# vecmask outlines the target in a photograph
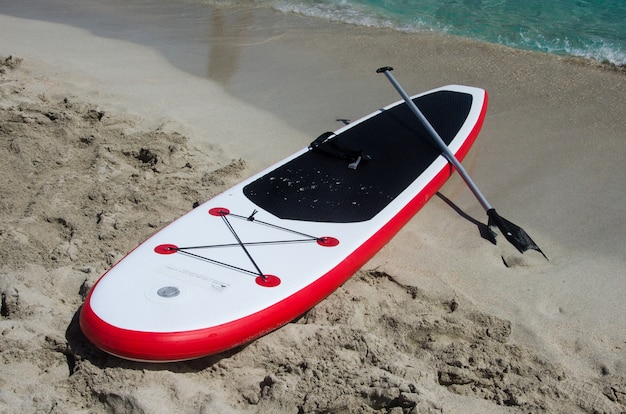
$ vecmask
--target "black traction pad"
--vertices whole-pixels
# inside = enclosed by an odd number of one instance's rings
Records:
[[[358,149],[372,158],[355,169],[349,169],[348,161],[311,151],[307,152],[279,167],[244,187],[244,194],[261,208],[282,219],[322,222],[348,223],[370,220],[390,203],[432,164],[441,152],[420,122],[406,104],[402,103],[378,114],[348,129],[334,137],[343,147]],[[468,116],[472,103],[472,94],[445,90],[431,93],[414,99],[416,105],[447,144],[455,137]]]

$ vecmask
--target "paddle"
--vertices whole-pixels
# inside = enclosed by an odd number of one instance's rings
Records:
[[[460,162],[450,150],[443,140],[399,84],[390,72],[394,69],[390,67],[381,67],[375,72],[384,74],[402,97],[408,106],[427,130],[435,142],[441,149],[445,158],[454,166],[486,212],[489,218],[488,226],[497,226],[508,241],[521,253],[523,253],[528,250],[534,250],[540,252],[547,260],[547,257],[523,229],[500,216],[480,191]]]

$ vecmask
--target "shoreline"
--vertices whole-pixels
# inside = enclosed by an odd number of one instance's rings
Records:
[[[142,385],[122,395],[139,407],[156,407],[147,398],[160,390],[156,382],[164,379],[174,390],[189,382],[184,373],[167,373],[190,370],[190,376],[202,381],[215,381],[232,391],[212,395],[225,409],[229,406],[277,408],[291,380],[306,388],[306,371],[281,372],[278,366],[254,352],[266,349],[282,353],[288,362],[313,351],[296,344],[318,329],[322,349],[333,353],[340,342],[332,332],[348,326],[377,337],[369,344],[394,351],[393,344],[382,339],[400,340],[377,319],[368,319],[363,325],[342,313],[364,312],[351,304],[355,297],[384,317],[392,315],[404,324],[419,323],[402,311],[410,302],[394,301],[390,311],[370,297],[411,286],[424,294],[424,306],[414,309],[476,332],[470,339],[455,336],[452,331],[435,332],[453,343],[475,343],[508,355],[517,346],[524,356],[514,361],[532,372],[541,368],[533,360],[550,365],[550,388],[568,396],[565,401],[550,395],[543,403],[573,405],[588,413],[593,404],[613,413],[623,409],[626,346],[624,291],[620,278],[624,265],[623,231],[615,224],[623,217],[624,193],[617,179],[626,159],[623,136],[626,76],[589,63],[431,34],[401,35],[391,31],[328,23],[329,31],[314,31],[315,22],[266,10],[224,8],[204,23],[239,22],[246,30],[226,32],[209,30],[206,38],[189,42],[183,31],[154,27],[153,46],[95,36],[73,27],[0,15],[0,53],[25,59],[20,67],[9,71],[19,75],[4,84],[2,110],[16,107],[13,98],[55,106],[63,97],[89,103],[116,117],[126,114],[135,120],[122,122],[126,134],[151,130],[156,145],[172,139],[159,134],[181,134],[188,137],[195,159],[207,158],[208,169],[223,168],[223,175],[208,180],[213,186],[207,193],[226,186],[309,144],[321,131],[338,129],[337,119],[355,119],[399,99],[386,81],[373,72],[384,64],[396,67],[396,76],[407,91],[418,92],[452,82],[484,87],[491,95],[485,126],[464,164],[502,215],[523,226],[550,257],[550,263],[530,254],[518,255],[501,242],[495,247],[480,239],[473,224],[462,218],[439,198],[434,198],[356,277],[317,307],[303,321],[288,325],[232,355],[155,370],[139,376],[142,366],[99,354],[71,337],[68,352],[53,351],[67,342],[63,332],[70,320],[53,322],[44,337],[52,337],[57,345],[52,346],[53,354],[57,352],[52,376],[66,368],[63,359],[70,354],[82,372],[77,377],[88,384],[85,392],[102,392],[109,408],[129,375]],[[3,266],[3,297],[17,288],[25,310],[35,305],[54,308],[61,300],[64,315],[73,314],[81,303],[76,292],[65,299],[59,291],[48,298],[23,274],[23,265],[44,279],[72,287],[68,291],[77,292],[86,277],[90,284],[107,267],[103,252],[94,253],[70,240],[56,255],[69,262],[66,277],[44,260]],[[540,394],[532,383],[505,383],[482,389],[485,394],[494,393],[491,400],[455,382],[443,387],[430,373],[416,384],[425,397],[414,404],[439,403],[440,412],[461,412],[465,403],[478,411],[509,412],[498,392],[515,388],[513,408],[540,407]],[[0,382],[13,385],[14,396],[0,395],[0,401],[17,401],[27,395],[32,380],[17,374],[20,364],[19,347],[31,347],[49,356],[50,342],[36,333],[12,336],[2,352],[8,364],[0,370]],[[441,190],[461,211],[483,222],[484,214],[456,174]],[[32,239],[42,236],[26,222],[40,218],[49,225],[50,216],[29,212],[4,222],[1,236]],[[26,332],[41,329],[24,310],[1,320],[5,330],[11,325]],[[447,364],[445,356],[433,353],[417,358],[428,373],[441,371]],[[117,239],[114,257],[139,241],[107,227],[107,237]],[[363,376],[383,375],[370,362],[333,368],[333,375],[361,366]],[[441,303],[455,298],[461,312],[458,321],[439,314]],[[480,335],[481,329],[511,329],[502,346]],[[87,255],[93,269],[86,275],[63,251]],[[210,374],[220,370],[239,379],[250,375],[243,390]],[[475,384],[477,371],[461,359],[458,375]],[[114,379],[95,390],[93,381],[102,379],[103,370],[115,370]],[[315,355],[318,366],[332,364],[323,355]],[[185,179],[203,180],[198,170]],[[174,195],[177,184],[163,183]],[[400,363],[397,369],[407,370],[411,362]],[[168,210],[169,219],[176,218],[177,210]],[[47,389],[51,402],[57,389]],[[62,404],[77,404],[70,396]],[[160,223],[142,231],[155,231]]]
[[[20,5],[9,4],[4,7],[3,14],[55,23],[68,25],[87,30],[98,36],[129,40],[152,47],[156,46],[151,34],[159,35],[159,27],[178,27],[177,37],[184,36],[188,39],[198,39],[206,35],[217,37],[225,35],[235,37],[249,36],[249,44],[271,40],[272,34],[267,38],[261,38],[276,30],[272,26],[277,23],[292,22],[285,25],[289,29],[300,29],[304,27],[314,30],[318,29],[324,31],[339,27],[344,27],[372,32],[390,32],[397,35],[446,37],[462,41],[558,58],[602,68],[608,71],[626,72],[626,65],[589,57],[513,47],[499,43],[483,41],[435,30],[406,30],[386,26],[366,25],[299,13],[294,11],[284,11],[269,4],[264,4],[252,6],[225,2],[207,3],[190,0],[185,0],[172,4],[165,3],[159,0],[145,0],[141,3],[144,10],[149,9],[150,13],[140,12],[139,8],[131,9],[130,13],[125,16],[119,12],[127,3],[113,0],[105,4],[89,1],[77,4],[67,0],[54,0],[50,2],[35,1],[33,7],[27,8]],[[210,34],[200,29],[207,21],[213,18],[215,10],[222,10],[229,14],[235,11],[254,10],[255,19],[248,16],[230,21],[235,27],[219,27],[220,34],[213,28]],[[128,30],[121,26],[109,25],[105,24],[111,19],[119,19],[126,27],[139,26],[149,34]],[[252,29],[253,34],[248,33],[249,25],[259,16],[262,22]],[[175,64],[175,59],[170,60]]]

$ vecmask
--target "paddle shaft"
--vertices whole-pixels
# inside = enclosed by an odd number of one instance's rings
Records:
[[[486,211],[493,210],[492,206],[478,188],[460,162],[451,151],[437,132],[415,104],[396,80],[391,73],[392,68],[388,67],[377,69],[377,73],[384,73],[387,78],[402,97],[408,106],[425,127],[442,151],[444,156],[457,170],[472,192]]]

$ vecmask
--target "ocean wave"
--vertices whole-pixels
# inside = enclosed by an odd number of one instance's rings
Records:
[[[626,16],[626,6],[622,5],[621,0],[604,0],[610,3],[596,4],[592,1],[585,2],[583,7],[578,2],[576,7],[567,0],[559,2],[545,2],[541,0],[528,0],[522,3],[504,3],[499,0],[484,1],[479,4],[453,0],[444,4],[437,0],[253,0],[253,4],[259,7],[268,7],[283,13],[291,13],[359,26],[391,29],[403,32],[439,32],[463,37],[487,43],[500,44],[510,47],[559,55],[582,57],[620,66],[626,66],[626,27],[622,24]],[[242,4],[235,0],[194,0],[197,2],[236,6]]]
[[[285,13],[293,13],[339,22],[368,27],[388,28],[392,28],[400,30],[420,30],[420,26],[426,30],[426,26],[417,22],[416,29],[408,25],[401,25],[394,19],[381,14],[374,13],[367,7],[358,7],[361,5],[348,1],[322,2],[302,2],[280,1],[269,2],[274,9]]]
[[[610,40],[597,36],[576,33],[575,21],[569,22],[544,22],[534,19],[525,19],[525,15],[516,15],[517,21],[533,21],[533,26],[518,26],[504,19],[512,18],[501,10],[497,11],[492,9],[474,10],[466,15],[460,6],[444,8],[439,4],[425,5],[429,2],[357,0],[258,0],[254,3],[268,5],[278,11],[286,13],[294,13],[317,18],[361,26],[393,29],[404,32],[440,32],[464,37],[485,42],[500,44],[515,48],[544,52],[552,54],[577,56],[618,65],[626,65],[626,41]],[[571,31],[567,34],[558,33],[559,28]],[[548,26],[541,28],[542,23]]]

